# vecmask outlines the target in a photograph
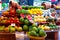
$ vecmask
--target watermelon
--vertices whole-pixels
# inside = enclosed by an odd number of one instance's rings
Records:
[[[40,30],[39,33],[40,36],[42,37],[46,36],[46,32],[44,30]]]

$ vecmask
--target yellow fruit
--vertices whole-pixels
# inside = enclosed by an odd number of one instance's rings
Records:
[[[44,30],[50,30],[50,27],[46,26],[45,25]]]

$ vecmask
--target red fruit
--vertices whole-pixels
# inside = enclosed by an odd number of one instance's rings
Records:
[[[32,17],[29,15],[27,15],[27,19],[30,20],[32,20]]]
[[[16,12],[15,9],[11,9],[10,12],[11,15],[15,15]]]
[[[16,24],[21,22],[17,21],[16,20]]]
[[[21,17],[24,18],[25,18],[25,15],[24,14],[20,14]]]
[[[14,20],[10,20],[10,23],[14,23]]]
[[[15,22],[14,18],[11,17],[10,19],[10,23],[14,23]]]
[[[14,20],[15,19],[11,17],[10,20]]]
[[[5,22],[10,24],[10,20],[5,20],[7,21]]]
[[[15,21],[16,25],[18,23],[20,23],[18,18],[16,18]]]

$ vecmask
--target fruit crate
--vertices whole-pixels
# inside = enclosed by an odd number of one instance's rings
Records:
[[[30,40],[45,40],[46,36],[42,37],[37,37],[29,36]]]
[[[0,32],[0,40],[16,40],[15,34],[12,33],[8,33]]]

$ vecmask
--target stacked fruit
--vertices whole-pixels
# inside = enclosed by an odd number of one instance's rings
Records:
[[[16,30],[20,32],[22,31],[22,27],[18,26],[14,26],[8,25],[10,26],[6,27],[3,25],[4,26],[0,26],[0,31],[11,32],[15,32]]]
[[[39,25],[38,27],[44,30],[50,30],[50,27],[45,25]]]
[[[54,24],[51,24],[47,25],[39,25],[38,27],[44,30],[46,30],[57,29],[58,27]]]
[[[34,16],[34,21],[37,22],[46,22],[46,20],[43,16],[37,15],[39,16]]]
[[[46,32],[40,28],[34,27],[33,26],[32,30],[31,30],[27,33],[29,36],[38,37],[42,37],[46,36]]]
[[[58,28],[56,24],[51,24],[53,23],[49,24],[50,29],[57,29]]]
[[[6,20],[9,18],[2,16],[0,18],[0,23],[6,23]]]
[[[14,24],[19,24],[20,23],[19,18],[15,17],[14,18],[12,17],[7,17],[1,16],[0,19],[0,23],[7,24],[16,23]]]
[[[29,11],[23,9],[21,10],[17,9],[16,12],[18,14],[29,14]]]
[[[30,14],[38,14],[42,15],[43,13],[41,9],[29,9],[28,12],[29,10]]]
[[[22,6],[22,9],[30,9],[34,8],[33,9],[37,8],[41,9],[39,8],[45,8],[42,6]]]

